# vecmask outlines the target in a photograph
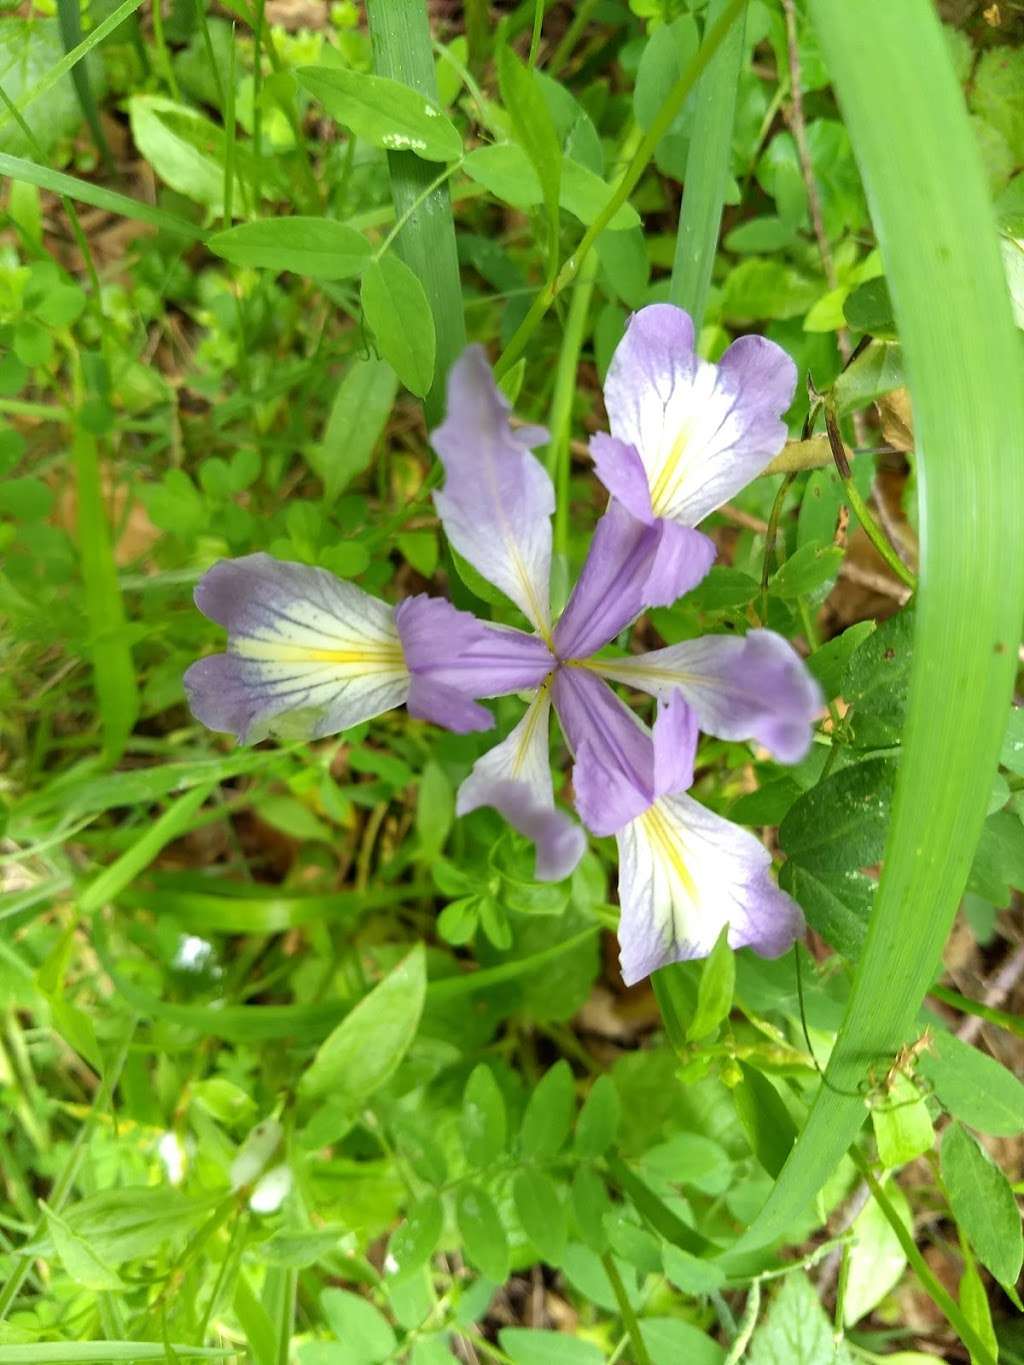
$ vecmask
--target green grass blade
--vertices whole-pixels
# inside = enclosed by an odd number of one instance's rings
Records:
[[[436,346],[434,381],[424,403],[428,424],[439,422],[444,410],[446,377],[450,366],[466,345],[462,296],[449,186],[443,182],[426,193],[437,176],[437,169],[410,152],[388,152],[388,162],[396,218],[405,220],[395,244],[399,255],[419,279],[427,295],[435,322]],[[433,53],[426,7],[422,0],[367,0],[376,74],[404,83],[436,102],[437,98]]]
[[[92,183],[53,170],[21,157],[0,153],[0,174],[106,210],[127,218],[148,223],[156,228],[196,241],[204,241],[206,234],[202,229],[185,219],[163,211],[143,202]]]
[[[39,81],[17,101],[16,107],[22,112],[51,89],[86,56],[141,6],[143,0],[125,0],[118,8],[92,30],[89,35],[49,69]],[[0,128],[6,125],[12,115],[6,110],[0,113]]]
[[[82,112],[88,124],[97,148],[108,170],[113,170],[114,164],[108,143],[103,130],[87,66],[79,62],[72,70],[71,75]],[[79,0],[58,0],[58,15],[63,44],[66,52],[74,51],[82,42],[81,11]]]
[[[820,1088],[796,1147],[742,1245],[764,1245],[783,1235],[833,1169],[865,1119],[864,1102],[835,1092],[855,1090],[871,1065],[884,1064],[909,1034],[944,945],[981,829],[1010,698],[1024,599],[1024,544],[1018,530],[1023,495],[1024,393],[1021,386],[1019,340],[1013,328],[985,180],[943,33],[929,0],[811,0],[810,7],[868,192],[907,361],[920,457],[922,563],[910,700],[884,867],[866,944],[828,1071],[831,1088]]]
[[[686,309],[693,316],[695,331],[699,335],[710,284],[731,157],[731,148],[739,74],[744,42],[745,10],[729,30],[693,92],[694,123],[686,167],[683,199],[678,227],[669,297],[671,302]],[[712,0],[707,12],[707,25],[714,24],[726,7],[726,0]]]
[[[104,756],[111,763],[119,758],[138,715],[139,701],[131,649],[125,638],[125,615],[101,489],[99,465],[94,437],[83,431],[76,435],[74,447],[78,498],[78,536],[86,618],[88,622],[95,691],[102,725]]]

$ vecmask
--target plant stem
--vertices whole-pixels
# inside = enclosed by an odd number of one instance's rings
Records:
[[[541,289],[526,316],[504,350],[495,367],[495,376],[500,379],[522,355],[539,323],[559,293],[573,281],[597,238],[629,197],[647,167],[659,142],[681,109],[688,95],[718,50],[747,0],[728,0],[726,8],[708,30],[701,48],[674,84],[650,127],[644,135],[621,181],[553,280]]]
[[[671,302],[686,309],[693,319],[695,337],[699,337],[715,258],[727,179],[729,174],[737,88],[744,43],[745,12],[731,28],[695,90],[695,117],[685,173],[685,188],[678,227],[669,296]],[[727,0],[713,0],[708,9],[708,24],[720,18]]]
[[[643,1339],[638,1321],[631,1305],[623,1282],[610,1252],[604,1252],[600,1258],[614,1293],[625,1328],[629,1336],[633,1351],[634,1365],[652,1365],[651,1359]]]
[[[424,286],[434,319],[437,349],[434,381],[423,403],[428,423],[433,424],[443,416],[447,371],[466,345],[462,296],[450,195],[447,182],[431,186],[437,177],[436,168],[409,152],[388,152],[388,163],[396,217],[405,222],[396,240],[396,250]],[[376,73],[407,85],[435,102],[437,95],[430,31],[425,0],[366,0]]]
[[[825,412],[826,430],[836,468],[852,510],[857,516],[870,541],[891,571],[908,587],[915,592],[917,588],[916,577],[900,558],[877,522],[853,481],[835,410],[831,403],[826,401]]]
[[[906,1226],[861,1152],[851,1146],[849,1154],[869,1188],[872,1196],[896,1237],[926,1292],[968,1349],[976,1365],[997,1365],[994,1357],[970,1324],[955,1301],[934,1274],[918,1248],[912,1233]]]

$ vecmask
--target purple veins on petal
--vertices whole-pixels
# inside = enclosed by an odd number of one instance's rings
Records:
[[[449,376],[447,415],[430,439],[445,468],[445,487],[434,494],[435,505],[450,543],[490,582],[508,596],[542,635],[550,630],[551,515],[554,510],[554,492],[549,475],[529,450],[547,441],[547,432],[538,427],[513,428],[509,421],[510,405],[497,386],[482,347],[470,346],[455,363]]]
[[[458,789],[456,809],[460,816],[486,805],[495,808],[518,831],[535,843],[536,850],[535,875],[538,880],[561,880],[573,871],[585,848],[585,835],[569,815],[555,807],[549,759],[550,685],[543,686],[508,737],[478,760],[469,776]]]
[[[695,712],[701,730],[727,740],[753,740],[767,748],[780,762],[796,763],[806,755],[812,739],[814,721],[824,704],[821,691],[802,659],[784,638],[768,630],[753,630],[744,637],[710,636],[686,641],[665,648],[622,659],[595,661],[593,668],[602,675],[663,699],[678,690]]]
[[[550,671],[554,661],[543,640],[513,629],[488,625],[467,612],[459,611],[444,599],[419,595],[401,602],[395,611],[395,620],[410,675],[408,707],[411,714],[458,732],[491,728],[494,722],[489,710],[476,704],[476,698],[497,696],[537,687]]]
[[[241,743],[253,743],[271,733],[290,738],[317,738],[341,731],[402,704],[410,683],[391,607],[324,570],[256,554],[216,563],[199,582],[193,595],[201,612],[228,630],[227,652],[199,660],[186,671],[184,683],[192,713],[209,728],[233,733]]]
[[[696,356],[692,322],[686,313],[670,304],[654,304],[634,314],[609,366],[604,392],[614,446],[598,443],[595,452],[598,473],[612,492],[635,510],[641,506],[634,455],[645,470],[652,515],[693,527],[757,476],[781,449],[788,431],[781,417],[792,401],[797,375],[795,364],[782,348],[763,337],[747,336],[732,343],[717,366]]]
[[[660,521],[645,525],[613,498],[595,529],[588,555],[553,638],[554,649],[561,660],[587,658],[617,636],[647,607],[671,604],[704,578],[715,556],[715,544],[700,532]]]
[[[707,956],[726,923],[731,947],[748,947],[767,957],[780,956],[805,931],[801,908],[774,884],[770,874],[771,857],[755,836],[718,816],[684,794],[660,797],[644,813],[619,832],[620,961],[624,981],[630,986],[668,963]]]

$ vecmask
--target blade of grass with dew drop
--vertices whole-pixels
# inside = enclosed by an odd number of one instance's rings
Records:
[[[693,319],[695,334],[699,336],[712,273],[730,164],[736,99],[744,41],[746,13],[744,9],[732,25],[693,92],[694,122],[686,166],[684,187],[669,294],[669,301],[689,311]],[[726,0],[712,0],[707,12],[707,25],[714,24],[726,7]]]
[[[424,402],[428,424],[436,424],[444,413],[446,376],[451,365],[466,345],[463,305],[450,192],[447,182],[430,187],[437,177],[437,169],[409,152],[388,152],[388,160],[393,200],[398,219],[408,215],[396,239],[397,252],[423,284],[433,314],[436,338],[434,380]],[[436,103],[437,93],[428,16],[424,0],[366,0],[376,73],[406,84]]]
[[[104,759],[113,764],[120,757],[138,715],[139,699],[131,648],[125,636],[126,619],[102,493],[96,441],[90,434],[79,430],[74,441],[77,488],[78,541],[95,690],[103,732]]]
[[[828,1072],[795,1147],[763,1209],[740,1241],[741,1247],[763,1246],[783,1236],[854,1140],[866,1114],[862,1100],[838,1092],[855,1092],[871,1065],[886,1064],[909,1034],[942,950],[979,837],[1009,703],[1024,599],[1024,544],[1018,532],[1024,480],[1019,454],[1024,438],[1024,404],[1019,357],[985,179],[941,28],[929,0],[811,0],[810,9],[864,179],[903,342],[918,435],[922,560],[909,707],[884,866],[865,946]]]

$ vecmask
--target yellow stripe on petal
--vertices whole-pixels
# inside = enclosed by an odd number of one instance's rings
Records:
[[[660,858],[664,867],[675,876],[690,901],[695,901],[697,893],[696,884],[686,865],[680,845],[677,831],[666,817],[660,802],[656,802],[637,820],[643,827],[655,855]]]

